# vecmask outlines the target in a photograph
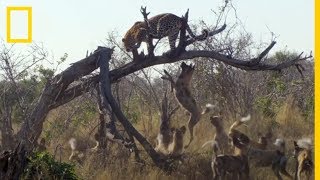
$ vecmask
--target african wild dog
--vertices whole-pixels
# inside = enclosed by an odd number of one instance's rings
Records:
[[[217,155],[213,156],[212,165],[211,163],[213,174],[213,178],[214,180],[218,180],[220,178],[221,180],[225,180],[226,179],[226,175],[228,174],[232,175],[232,179],[243,179],[248,180],[250,179],[249,172],[249,166],[247,154],[249,142],[249,138],[244,134],[239,131],[237,132],[239,133],[235,134],[234,133],[230,134],[230,138],[234,147],[234,151],[235,150],[233,155],[221,154],[223,155]]]
[[[186,63],[182,62],[180,66],[182,70],[176,81],[174,81],[172,77],[168,72],[164,70],[164,73],[167,75],[161,78],[170,81],[172,89],[174,89],[175,96],[180,105],[184,108],[190,113],[190,117],[188,123],[188,129],[190,134],[190,138],[189,143],[184,147],[187,148],[193,140],[194,136],[193,131],[194,127],[199,121],[202,115],[208,112],[216,106],[209,104],[207,104],[205,109],[201,112],[201,109],[197,104],[194,98],[191,93],[191,81],[194,70],[195,70],[193,65],[192,64],[188,65]]]
[[[204,147],[209,144],[212,144],[213,150],[213,151],[216,155],[221,154],[227,154],[231,153],[231,148],[229,144],[228,143],[228,138],[229,140],[227,133],[225,132],[222,118],[219,116],[212,116],[214,117],[210,117],[211,124],[215,127],[216,130],[215,133],[213,140],[209,141],[208,141],[201,146]]]
[[[291,179],[293,179],[293,177],[287,172],[286,168],[287,162],[287,158],[285,155],[285,144],[284,140],[278,138],[274,144],[274,149],[267,150],[259,149],[253,147],[248,150],[248,154],[249,162],[255,166],[256,167],[271,167],[272,170],[278,179],[278,180],[282,180],[281,174]]]
[[[183,140],[186,129],[185,126],[183,126],[179,128],[171,128],[170,121],[170,120],[172,116],[179,107],[178,107],[171,109],[169,102],[168,104],[168,99],[165,92],[162,102],[161,111],[160,127],[160,131],[157,137],[157,145],[155,149],[157,152],[163,155],[168,155],[177,156],[182,154],[183,150]]]
[[[312,158],[312,146],[311,139],[309,138],[305,138],[297,141],[294,141],[294,156],[296,160],[296,168],[295,179],[300,180],[302,175],[302,173],[304,173],[306,177],[306,179],[310,180],[313,170],[313,166],[314,166]]]

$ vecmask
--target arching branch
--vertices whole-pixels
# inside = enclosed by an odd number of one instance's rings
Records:
[[[248,60],[236,59],[220,53],[219,52],[204,50],[195,50],[187,51],[183,53],[179,56],[173,59],[169,58],[166,55],[160,56],[151,57],[143,61],[136,62],[138,61],[131,62],[123,66],[116,69],[110,71],[110,78],[112,83],[117,81],[121,78],[145,68],[160,64],[170,63],[202,57],[208,58],[208,60],[215,60],[220,61],[228,65],[241,69],[249,71],[281,71],[281,70],[295,65],[302,61],[313,58],[312,54],[304,56],[302,53],[294,58],[277,64],[268,64],[268,59],[264,59],[268,52],[273,48],[276,43],[274,40],[265,50],[256,57]],[[55,103],[54,107],[61,105],[70,101],[88,90],[88,85],[92,84],[96,84],[98,81],[98,76],[96,75],[86,79],[84,82],[70,88],[66,90],[62,93],[60,97]]]

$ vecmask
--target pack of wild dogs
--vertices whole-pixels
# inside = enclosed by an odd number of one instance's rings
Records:
[[[274,137],[271,131],[263,135],[261,133],[258,142],[252,139],[237,128],[245,124],[251,119],[250,115],[235,121],[230,127],[228,131],[225,131],[224,122],[222,116],[214,116],[210,117],[210,121],[216,131],[213,138],[202,146],[211,145],[213,150],[212,161],[211,165],[213,174],[213,179],[250,179],[250,165],[263,168],[271,168],[276,178],[282,179],[282,175],[292,179],[301,179],[303,173],[308,180],[312,175],[313,170],[312,145],[311,139],[303,138],[293,142],[294,146],[294,150],[293,155],[296,161],[296,171],[294,176],[287,172],[286,167],[288,158],[292,155],[286,153],[286,144],[284,139]],[[207,104],[204,110],[197,104],[191,92],[191,80],[195,68],[193,64],[188,65],[183,62],[180,65],[181,71],[176,80],[166,70],[162,79],[169,81],[177,101],[181,108],[186,110],[189,115],[189,118],[186,126],[178,127],[171,127],[170,118],[178,108],[170,109],[167,97],[165,92],[162,104],[159,133],[156,140],[157,142],[155,149],[160,155],[170,157],[181,156],[194,139],[194,128],[200,120],[202,115],[207,113],[214,109],[216,105]],[[160,39],[165,37],[169,37],[170,50],[174,52],[177,38],[180,31],[184,23],[186,23],[184,19],[169,13],[154,16],[148,20],[136,22],[127,32],[125,36],[122,40],[126,51],[136,53],[142,42],[148,42],[149,39]],[[96,145],[93,149],[88,145],[75,138],[71,138],[69,142],[72,152],[69,158],[71,160],[84,155],[86,151],[95,151],[99,146],[96,136]],[[187,23],[186,31],[194,38],[200,38],[193,34]],[[187,130],[189,133],[189,140],[185,145],[184,138]],[[208,31],[203,31],[204,35],[199,39],[204,39],[208,36]],[[274,138],[276,142],[271,142]]]
[[[281,180],[283,175],[290,179],[296,179],[300,180],[303,175],[306,179],[310,179],[313,171],[312,143],[310,138],[302,138],[293,142],[294,150],[292,154],[286,154],[286,144],[284,139],[280,138],[274,138],[274,134],[270,131],[265,134],[258,134],[259,138],[257,142],[239,130],[240,126],[246,125],[252,117],[249,115],[233,122],[228,131],[225,130],[224,121],[221,116],[210,116],[210,122],[215,129],[215,134],[212,140],[205,142],[202,147],[211,145],[213,152],[211,165],[213,173],[213,179],[250,179],[250,166],[265,168],[271,168],[276,178]],[[162,78],[169,81],[174,91],[174,94],[179,105],[189,113],[189,118],[187,126],[175,127],[171,127],[170,119],[174,113],[178,108],[170,108],[167,97],[167,93],[165,93],[162,103],[159,132],[156,140],[157,142],[155,149],[161,156],[176,157],[181,156],[186,148],[188,148],[194,137],[194,127],[199,121],[202,115],[207,113],[214,109],[216,105],[207,104],[203,110],[197,105],[195,100],[192,96],[190,84],[194,70],[194,66],[181,62],[181,72],[176,80],[166,71]],[[86,150],[95,151],[99,145],[96,137],[96,146],[92,148],[86,143],[84,143],[77,139],[71,138],[69,142],[72,152],[69,159],[72,160],[84,155]],[[293,155],[296,162],[295,176],[291,175],[286,169],[287,159]],[[184,146],[184,138],[187,130],[189,133],[189,140]],[[276,142],[271,142],[273,138]]]

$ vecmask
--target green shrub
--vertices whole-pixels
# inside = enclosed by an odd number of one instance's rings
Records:
[[[55,179],[74,180],[78,179],[78,178],[75,173],[74,166],[70,164],[63,162],[57,162],[52,155],[51,155],[47,152],[36,152],[30,157],[29,161],[30,160],[24,173],[22,179],[44,179],[48,180]]]

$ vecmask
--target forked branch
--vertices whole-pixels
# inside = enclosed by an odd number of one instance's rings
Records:
[[[150,24],[148,20],[148,16],[150,13],[149,11],[147,14],[146,9],[146,7],[142,7],[141,5],[141,9],[140,11],[142,14],[144,18],[144,20],[146,24],[146,28],[148,33],[147,38],[148,39],[147,46],[148,52],[148,56],[153,57],[154,55],[154,50],[155,46],[153,45],[153,41],[151,35],[151,29]]]

